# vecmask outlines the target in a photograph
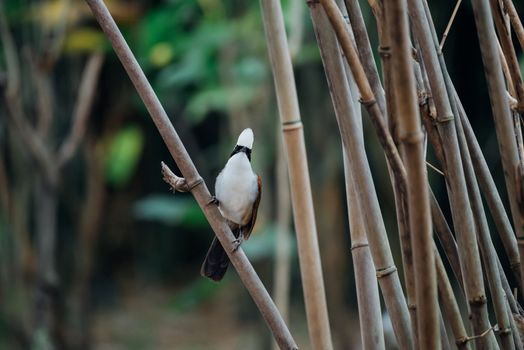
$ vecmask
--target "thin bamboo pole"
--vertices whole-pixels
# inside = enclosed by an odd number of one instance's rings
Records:
[[[455,97],[459,110],[459,116],[464,130],[465,136],[470,153],[476,176],[491,214],[509,260],[510,266],[517,281],[520,290],[522,291],[520,267],[521,262],[518,250],[516,237],[495,184],[486,161],[484,157],[469,121],[455,91]]]
[[[294,222],[296,227],[300,266],[309,332],[313,348],[318,349],[332,349],[332,344],[318,242],[306,153],[303,130],[290,55],[288,47],[281,6],[279,0],[261,0],[262,14],[276,91],[279,112],[285,139],[292,199]]]
[[[524,86],[517,57],[510,33],[510,29],[505,25],[505,21],[498,0],[490,0],[491,8],[492,13],[501,48],[510,74],[510,81],[513,85],[513,88],[516,93],[515,97],[518,102],[515,110],[520,113],[524,113]]]
[[[361,331],[362,349],[366,350],[385,349],[384,335],[379,295],[377,279],[376,280],[375,269],[370,250],[364,220],[358,202],[358,194],[349,167],[349,158],[343,149],[345,179],[346,185],[346,194],[350,227],[351,241],[351,249],[355,274],[355,282]]]
[[[456,131],[453,121],[454,117],[452,111],[437,53],[438,43],[434,43],[432,32],[424,7],[422,0],[408,0],[411,21],[414,35],[421,49],[419,49],[424,67],[427,73],[429,83],[437,112],[437,126],[442,141],[446,167],[446,177],[453,219],[456,230],[459,249],[465,254],[459,254],[461,261],[462,274],[464,278],[466,295],[471,309],[473,328],[476,334],[481,334],[491,329],[488,317],[486,298],[477,240],[474,230],[474,223],[466,186]],[[493,332],[489,331],[487,335],[482,337],[477,340],[480,349],[489,349],[496,344]]]
[[[443,310],[447,317],[458,349],[471,349],[466,331],[455,296],[444,266],[441,258],[435,247],[436,266],[438,285],[438,290]]]
[[[460,143],[461,152],[470,200],[471,204],[482,254],[486,275],[499,328],[498,334],[501,342],[502,348],[510,350],[515,346],[511,332],[511,327],[509,321],[505,298],[497,263],[497,255],[491,239],[487,221],[478,186],[474,173],[470,155],[466,142],[464,132],[459,119],[456,122],[458,136]]]
[[[210,205],[211,197],[207,187],[198,173],[189,155],[152,88],[109,12],[102,0],[85,0],[111,43],[116,53],[149,112],[160,134],[194,196],[228,255],[240,278],[251,295],[277,341],[282,349],[298,349],[296,344],[268,293],[241,248],[235,250],[235,238],[228,226],[215,205]]]
[[[439,330],[439,314],[437,292],[437,285],[433,245],[429,199],[429,191],[424,157],[423,140],[415,90],[415,81],[411,57],[407,12],[407,6],[405,0],[384,1],[384,10],[387,32],[390,36],[391,65],[396,68],[392,70],[392,87],[395,91],[394,96],[396,100],[394,114],[397,119],[399,140],[404,156],[408,182],[408,202],[412,247],[414,262],[418,330],[418,347],[425,349],[437,349],[441,347],[441,340]]]
[[[371,252],[387,308],[391,316],[392,322],[400,347],[404,349],[410,349],[413,345],[410,323],[407,306],[402,291],[396,268],[393,261],[384,225],[365,153],[362,137],[358,133],[358,121],[354,120],[352,115],[347,92],[348,88],[343,86],[344,81],[336,78],[344,74],[337,45],[329,22],[333,23],[326,12],[316,3],[310,2],[309,4],[314,27],[326,72],[339,127],[342,135],[342,141],[349,159],[350,172],[354,177],[355,186],[359,189],[359,203],[365,222]],[[367,95],[363,95],[363,86],[367,81],[361,66],[359,70],[355,70],[356,52],[352,52],[353,63],[350,67],[363,99],[367,101],[375,100],[368,84],[366,89]],[[336,19],[343,21],[342,16],[337,17],[340,11],[334,1],[327,4],[322,3],[325,10],[326,5],[335,13]],[[345,31],[346,39],[338,42],[350,43],[349,30],[342,21],[342,27]],[[405,173],[397,153],[396,158],[399,173]],[[379,116],[380,111],[375,103],[372,110]],[[389,145],[396,149],[389,135]],[[383,123],[381,131],[387,130]],[[381,117],[377,117],[377,121],[383,121]]]
[[[522,50],[524,50],[524,28],[517,12],[514,5],[512,0],[502,0],[504,4],[505,8],[508,13],[510,20],[512,26],[515,32],[520,45]]]
[[[505,87],[500,59],[498,52],[495,30],[492,20],[492,15],[488,0],[472,0],[473,7],[483,62],[485,67],[485,72],[492,110],[495,122],[495,126],[500,152],[513,221],[517,237],[520,257],[524,256],[524,219],[523,214],[519,209],[519,205],[517,197],[517,180],[517,174],[519,167],[519,155],[513,125],[511,112],[507,101]],[[521,263],[521,273],[522,285],[524,285],[524,264]]]
[[[357,0],[346,0],[345,2],[350,23],[354,36],[359,58],[384,120],[388,125],[393,140],[396,145],[398,140],[393,93],[390,93],[391,70],[390,53],[384,48],[389,48],[389,37],[386,32],[383,18],[376,18],[378,29],[384,81],[388,93],[385,97],[379,77],[361,10]],[[414,343],[418,345],[417,336],[417,325],[416,302],[413,257],[409,226],[407,190],[407,178],[402,174],[393,171],[388,161],[388,169],[392,184],[395,203],[395,208],[398,226],[398,231],[401,244],[403,271],[408,307],[410,314],[413,331]],[[383,14],[384,10],[379,12]]]
[[[366,234],[366,229],[359,204],[357,191],[353,178],[347,148],[347,135],[341,132],[344,146],[343,150],[347,201],[352,247],[352,253],[354,264],[362,343],[364,349],[385,349],[377,281]],[[339,125],[345,122],[340,119],[355,119],[357,130],[355,130],[362,143],[362,127],[356,112],[357,107],[352,104],[353,99],[350,87],[346,77],[344,65],[338,49],[335,36],[329,30],[329,24],[321,8],[311,11],[316,33],[329,86]]]

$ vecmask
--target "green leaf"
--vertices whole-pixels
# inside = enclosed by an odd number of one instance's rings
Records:
[[[181,226],[192,229],[202,229],[208,227],[207,221],[199,206],[191,197],[178,194],[176,195],[152,195],[139,200],[134,206],[134,213],[135,217],[141,220],[157,221],[169,226]]]
[[[220,87],[214,87],[203,90],[196,94],[188,103],[187,110],[195,124],[199,123],[204,120],[205,116],[212,111],[227,112],[229,108],[232,108],[247,105],[253,100],[256,90],[255,86],[247,85],[239,85],[228,88]]]
[[[107,181],[112,184],[118,187],[123,187],[128,183],[135,172],[137,165],[143,150],[144,138],[142,130],[136,125],[132,125],[122,129],[110,142],[109,147],[105,170]]]

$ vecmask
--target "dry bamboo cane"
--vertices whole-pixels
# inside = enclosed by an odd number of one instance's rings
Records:
[[[491,8],[499,42],[507,65],[510,76],[510,80],[513,85],[513,88],[516,93],[515,97],[518,102],[515,110],[520,114],[524,112],[524,84],[521,75],[519,64],[510,33],[510,29],[505,25],[503,15],[498,0],[490,0]]]
[[[349,159],[350,172],[354,177],[355,186],[359,191],[359,205],[364,217],[371,252],[387,308],[391,316],[394,330],[401,348],[406,349],[412,348],[412,336],[410,330],[410,321],[407,308],[396,269],[394,265],[384,225],[366,157],[362,138],[358,133],[358,122],[352,118],[346,87],[334,84],[345,82],[336,78],[344,74],[340,54],[330,54],[339,51],[326,14],[317,3],[311,2],[309,4],[313,23],[325,68],[339,126],[342,136],[342,140]],[[359,76],[356,81],[362,96],[362,83],[366,79],[361,66],[359,71],[354,71],[355,60],[351,71]],[[340,11],[335,3],[331,2],[327,5],[339,15]],[[374,98],[368,87],[365,98]],[[378,107],[374,103],[374,112],[380,114]],[[348,29],[344,27],[348,36],[346,43],[350,40]],[[340,20],[344,26],[342,15],[336,18]],[[358,61],[354,50],[352,58]],[[394,146],[389,135],[390,145]],[[400,168],[399,173],[403,173],[404,169]],[[401,161],[396,164],[402,166]],[[382,130],[386,130],[384,125]]]
[[[498,258],[490,236],[488,225],[479,191],[478,184],[475,177],[470,155],[469,151],[466,144],[465,137],[460,120],[456,120],[457,129],[468,190],[472,207],[475,223],[487,278],[490,290],[495,313],[499,328],[498,334],[503,349],[513,350],[515,345],[512,337],[508,311],[506,307],[506,302],[497,263]]]
[[[442,141],[446,164],[446,177],[453,219],[456,228],[459,250],[465,253],[459,255],[465,283],[465,291],[471,310],[473,328],[476,334],[482,334],[491,328],[488,317],[485,291],[476,235],[473,230],[474,224],[473,217],[466,188],[466,184],[459,149],[459,145],[455,127],[453,122],[454,118],[446,89],[442,71],[437,54],[438,42],[435,46],[432,36],[429,20],[426,16],[424,6],[421,0],[408,0],[410,16],[415,38],[420,46],[420,53],[428,78],[437,111],[437,125]],[[478,338],[477,343],[480,349],[489,349],[497,344],[493,332],[489,331],[485,336]]]
[[[264,27],[273,74],[277,98],[279,112],[285,139],[292,199],[294,221],[296,229],[299,259],[310,339],[314,349],[333,349],[330,330],[318,242],[304,139],[296,89],[281,7],[278,0],[261,0]]]
[[[385,32],[384,19],[377,17],[380,46],[380,53],[384,75],[384,82],[388,93],[385,97],[375,63],[360,6],[356,0],[347,0],[346,5],[351,26],[355,38],[355,42],[360,60],[384,120],[388,125],[394,145],[398,145],[398,139],[395,114],[394,100],[391,88],[391,67],[389,47],[390,45],[386,43],[389,39]],[[387,165],[393,189],[398,229],[401,247],[403,271],[408,307],[410,313],[414,345],[418,348],[417,329],[417,313],[413,256],[409,224],[407,178],[405,173],[394,172],[389,159]],[[381,127],[375,123],[376,129]],[[377,130],[379,137],[381,132]]]
[[[504,4],[504,6],[509,16],[511,24],[515,32],[520,45],[522,50],[524,50],[524,28],[517,12],[514,5],[512,0],[502,0]]]
[[[370,253],[365,225],[359,204],[359,198],[352,174],[351,163],[348,159],[348,151],[347,134],[341,133],[342,137],[347,200],[352,246],[352,252],[354,264],[362,343],[364,349],[385,349],[379,298],[374,266]],[[356,112],[357,107],[352,104],[352,94],[346,76],[343,62],[334,35],[330,32],[329,24],[318,6],[318,11],[312,8],[311,12],[322,58],[325,69],[329,87],[339,124],[345,123],[342,118],[351,118],[357,123],[355,132],[363,144],[362,127]]]
[[[277,341],[282,349],[298,349],[296,344],[269,295],[241,248],[234,251],[234,236],[215,205],[210,205],[211,196],[205,184],[196,169],[183,144],[168,118],[166,113],[126,42],[102,0],[85,0],[93,13],[112,45],[116,53],[143,101],[168,149],[185,179],[189,188],[194,196],[228,255],[240,278],[248,290]]]
[[[460,116],[475,172],[477,178],[485,199],[494,221],[496,227],[501,239],[510,263],[510,265],[521,291],[520,266],[521,263],[517,245],[517,241],[514,232],[495,184],[486,161],[483,155],[479,145],[462,105],[459,101],[455,91],[455,97],[459,110]]]
[[[491,211],[505,249],[510,261],[510,265],[515,276],[520,289],[522,290],[520,274],[520,258],[518,253],[517,242],[510,223],[495,185],[471,127],[468,119],[447,70],[441,51],[439,51],[439,60],[448,93],[451,98],[450,102],[454,114],[460,117],[462,125],[457,125],[457,127],[462,129],[470,139],[468,142],[469,153],[474,163],[475,171],[479,177],[481,187],[485,193],[487,201]],[[435,45],[437,45],[438,40],[427,2],[428,1],[424,1],[424,7],[427,18],[431,28]],[[479,161],[485,165],[480,164],[477,168],[475,164]],[[505,274],[501,274],[503,280],[507,280]],[[469,144],[474,145],[471,148]]]
[[[363,350],[385,349],[384,336],[378,286],[375,273],[375,269],[370,250],[364,220],[358,202],[358,196],[348,163],[349,159],[345,150],[343,150],[345,179],[346,185],[346,193],[351,239],[351,249],[355,274],[355,282],[357,294],[357,299],[361,332],[362,348]]]
[[[392,86],[395,92],[394,96],[396,109],[394,114],[397,118],[398,131],[399,139],[404,156],[408,182],[408,197],[411,240],[414,262],[418,328],[418,347],[425,349],[437,349],[441,347],[441,340],[439,330],[439,316],[435,262],[434,256],[428,188],[423,146],[423,138],[418,111],[417,98],[415,92],[415,81],[411,57],[407,12],[407,6],[405,0],[396,0],[384,2],[384,10],[387,32],[390,36],[391,64],[396,68],[392,70]]]
[[[383,18],[377,18],[380,46],[380,50],[386,86],[388,93],[385,97],[376,66],[364,21],[358,1],[354,0],[346,0],[345,4],[358,51],[359,58],[369,82],[379,108],[392,133],[393,141],[397,143],[395,110],[393,94],[389,93],[390,89],[390,53],[383,48],[390,46],[384,42],[389,39],[385,32]],[[407,179],[400,174],[393,171],[388,161],[388,169],[393,188],[399,236],[400,237],[402,258],[404,277],[408,306],[411,318],[413,330],[414,344],[418,344],[417,331],[416,300],[413,260],[413,256],[409,226],[407,190]]]
[[[466,331],[455,296],[440,255],[435,247],[436,266],[439,294],[444,312],[446,315],[455,339],[456,344],[458,349],[471,349]]]
[[[513,125],[511,113],[506,96],[501,64],[498,53],[496,37],[490,7],[487,0],[473,0],[472,2],[480,45],[491,104],[493,114],[495,122],[495,126],[506,183],[509,200],[519,247],[519,253],[521,257],[524,255],[524,218],[519,208],[519,204],[516,195],[517,182],[518,180],[516,175],[519,168],[519,159],[518,150]],[[521,279],[524,279],[524,264],[521,263]]]

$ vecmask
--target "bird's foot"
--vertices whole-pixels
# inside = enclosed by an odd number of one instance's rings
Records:
[[[208,205],[214,205],[218,206],[220,203],[218,199],[214,196],[212,196],[208,203]]]
[[[243,242],[244,240],[244,236],[241,232],[239,236],[239,237],[234,240],[233,240],[232,244],[233,242],[234,247],[232,251],[233,253],[236,252]]]

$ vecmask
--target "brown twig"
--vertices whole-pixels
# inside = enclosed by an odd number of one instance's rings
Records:
[[[522,50],[524,50],[524,28],[517,12],[514,4],[512,0],[502,0],[504,4],[504,7],[508,14],[511,24],[516,35]]]
[[[72,125],[69,133],[60,147],[57,155],[59,167],[63,167],[73,156],[81,141],[85,133],[87,126],[87,122],[90,116],[100,72],[104,61],[104,55],[100,52],[91,54],[85,67],[82,76],[74,112],[72,119]]]
[[[262,315],[265,319],[274,336],[282,349],[297,349],[295,342],[271,299],[246,256],[241,248],[235,249],[234,242],[235,238],[229,227],[214,205],[209,205],[211,196],[205,184],[198,173],[185,148],[172,125],[166,113],[126,42],[102,0],[86,0],[94,15],[107,36],[149,112],[158,130],[170,152],[189,185],[195,198],[202,209],[220,242],[225,249],[240,278],[253,298]]]
[[[439,46],[439,50],[442,51],[444,45],[453,23],[459,8],[462,1],[463,0],[457,0],[450,18],[443,34]]]

